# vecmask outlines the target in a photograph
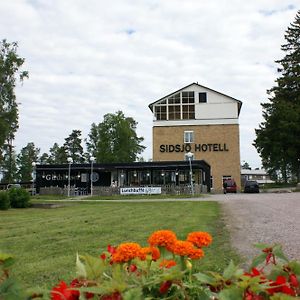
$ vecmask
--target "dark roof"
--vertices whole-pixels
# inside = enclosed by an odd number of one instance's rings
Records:
[[[92,168],[99,170],[106,170],[127,169],[144,169],[148,168],[152,169],[159,168],[167,168],[185,167],[189,165],[189,161],[153,161],[151,162],[144,162],[122,163],[106,163],[102,164],[100,163],[94,163]],[[68,169],[68,164],[54,164],[50,165],[45,164],[41,165],[36,166],[37,171],[49,170],[64,170]],[[71,166],[72,170],[77,169],[84,169],[88,170],[92,167],[90,163],[88,164],[72,164]],[[200,166],[206,168],[211,166],[205,161],[203,160],[192,160],[192,166]]]
[[[207,89],[211,91],[227,97],[232,99],[233,100],[238,102],[238,113],[239,115],[242,105],[242,101],[239,100],[225,94],[221,93],[217,91],[207,87],[199,84],[197,83],[192,83],[180,89],[165,96],[155,101],[148,105],[148,106],[153,113],[153,109],[152,108],[154,104],[158,102],[179,92],[195,84],[203,88]]]

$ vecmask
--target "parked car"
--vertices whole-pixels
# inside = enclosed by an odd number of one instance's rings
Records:
[[[229,193],[235,193],[237,192],[237,188],[236,183],[233,179],[225,179],[223,182],[223,188],[224,194]]]
[[[244,193],[259,193],[259,186],[257,181],[253,180],[248,180],[245,182],[244,189]]]

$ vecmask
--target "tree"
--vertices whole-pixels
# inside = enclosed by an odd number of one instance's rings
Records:
[[[20,181],[26,182],[32,180],[32,176],[33,168],[32,163],[35,162],[35,164],[38,160],[40,149],[35,147],[34,143],[30,141],[25,147],[21,149],[20,153],[17,156],[18,174]]]
[[[95,157],[97,162],[105,163],[122,162],[135,162],[138,156],[146,148],[140,143],[145,139],[142,137],[137,137],[136,130],[137,123],[132,117],[126,117],[122,111],[119,111],[114,114],[111,113],[104,115],[104,121],[98,124],[93,123],[86,142],[88,151],[90,155]]]
[[[22,82],[24,78],[28,77],[28,71],[21,71],[20,69],[24,63],[25,59],[18,56],[17,51],[18,45],[16,42],[8,43],[5,39],[0,42],[0,150],[0,154],[2,154],[4,144],[11,145],[18,127],[18,105],[16,101],[15,89],[17,78]]]
[[[251,168],[249,164],[247,163],[249,162],[243,161],[243,164],[241,166],[242,169],[246,169],[251,170]]]
[[[49,152],[50,152],[49,156],[47,160],[47,163],[52,164],[63,164],[67,163],[67,155],[66,150],[64,146],[60,146],[56,143],[55,142],[51,148],[50,148]]]
[[[16,158],[16,154],[14,149],[10,149],[7,145],[3,150],[3,158],[1,164],[2,177],[1,182],[6,183],[12,183],[17,181],[17,169]]]
[[[300,158],[300,59],[300,12],[299,10],[294,21],[287,29],[285,35],[286,44],[281,46],[281,50],[285,52],[284,58],[275,62],[281,65],[278,69],[280,76],[276,81],[276,86],[267,91],[270,102],[262,104],[264,121],[259,125],[259,129],[256,129],[256,137],[254,144],[262,159],[263,166],[272,172],[279,171],[283,177],[284,181],[288,180],[289,174],[297,176],[299,182]]]
[[[81,136],[81,131],[79,130],[73,130],[71,134],[65,140],[64,147],[66,150],[67,156],[72,158],[74,164],[75,163],[83,163],[84,161],[83,147],[81,145],[82,141]]]

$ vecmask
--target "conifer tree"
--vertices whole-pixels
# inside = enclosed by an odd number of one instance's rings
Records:
[[[290,24],[285,34],[286,43],[280,47],[285,54],[284,58],[275,62],[281,66],[277,69],[280,76],[276,81],[276,86],[267,91],[270,102],[262,104],[264,121],[259,125],[259,129],[256,129],[256,137],[254,144],[261,157],[264,167],[272,171],[280,171],[284,181],[288,180],[289,175],[296,176],[299,182],[300,158],[300,64],[300,11],[298,11],[294,22]]]

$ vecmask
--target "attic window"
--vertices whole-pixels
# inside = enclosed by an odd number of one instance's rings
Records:
[[[206,103],[207,101],[207,94],[202,92],[200,93],[199,94],[199,103]]]

